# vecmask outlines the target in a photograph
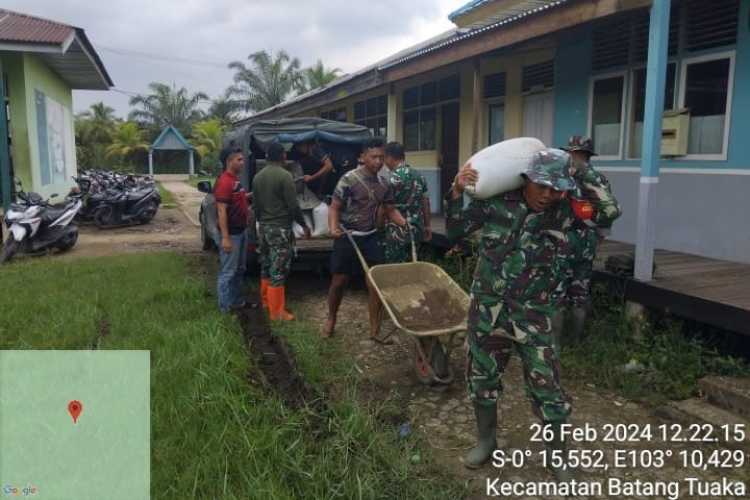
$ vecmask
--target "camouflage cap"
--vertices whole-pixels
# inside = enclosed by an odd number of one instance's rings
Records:
[[[586,152],[593,156],[596,156],[596,153],[594,152],[593,141],[590,137],[584,136],[575,135],[570,137],[568,143],[567,147],[561,147],[560,149],[570,152],[575,151],[581,151]]]
[[[549,148],[535,153],[529,166],[523,175],[529,179],[532,183],[548,186],[558,191],[570,191],[576,189],[577,185],[575,181],[570,174],[570,155],[566,152],[562,150],[553,148]]]

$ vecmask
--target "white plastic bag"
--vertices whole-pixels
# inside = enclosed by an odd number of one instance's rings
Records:
[[[328,218],[329,208],[327,204],[322,202],[312,210],[313,228],[312,237],[321,237],[328,236],[329,232]]]
[[[293,222],[292,228],[295,238],[300,239],[304,237],[304,229],[297,222]],[[313,221],[309,211],[303,209],[303,217],[307,226],[312,230],[313,226]]]
[[[469,159],[467,163],[471,163],[472,168],[478,171],[479,179],[476,185],[466,187],[466,192],[474,198],[485,199],[518,188],[523,184],[521,175],[527,168],[534,154],[545,149],[545,145],[536,138],[523,137],[503,141],[483,149],[478,152]]]

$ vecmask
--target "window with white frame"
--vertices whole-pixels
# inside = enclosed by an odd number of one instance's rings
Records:
[[[690,110],[690,122],[688,144],[688,155],[725,155],[728,135],[728,121],[732,88],[734,57],[733,53],[729,54],[706,56],[684,60],[682,69],[680,106]]]
[[[488,144],[494,144],[504,140],[504,101],[506,86],[506,72],[487,74],[484,78],[483,92],[483,96],[487,102],[487,113],[488,121],[487,125],[488,135]]]
[[[604,159],[616,159],[621,157],[622,150],[624,103],[625,73],[595,77],[592,81],[590,115],[590,134],[593,140],[595,151]]]
[[[645,107],[646,79],[646,67],[634,69],[631,74],[631,100],[628,156],[630,158],[640,158],[642,153],[642,144]],[[676,68],[676,63],[669,63],[667,67],[665,88],[664,109],[669,110],[675,108]]]
[[[335,121],[339,121],[346,122],[347,120],[347,116],[346,107],[336,109],[332,110],[323,112],[321,112],[321,118]]]
[[[726,158],[733,83],[733,76],[741,0],[681,0],[672,4],[670,20],[668,51],[671,61],[667,68],[667,79],[665,93],[665,108],[689,108],[691,116],[690,120],[687,159],[721,160]],[[645,108],[645,65],[648,49],[649,11],[645,8],[608,18],[595,24],[593,31],[592,69],[595,73],[590,92],[590,132],[603,159],[622,159],[623,137],[627,137],[626,158],[637,158],[641,156],[643,119]],[[618,126],[626,113],[617,113],[617,102],[627,100],[627,127]],[[622,71],[622,76],[604,72]]]

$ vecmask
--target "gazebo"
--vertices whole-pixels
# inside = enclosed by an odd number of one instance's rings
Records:
[[[189,174],[194,175],[194,148],[173,125],[166,126],[157,138],[149,148],[149,174],[153,176],[153,155],[154,151],[163,150],[189,151]]]

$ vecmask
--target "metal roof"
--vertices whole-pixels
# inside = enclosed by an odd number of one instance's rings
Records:
[[[4,9],[0,9],[0,51],[10,51],[35,53],[73,89],[107,90],[114,85],[99,56],[88,39],[83,29],[46,19]]]
[[[439,42],[417,50],[412,51],[404,56],[391,61],[378,67],[379,70],[384,70],[456,43],[508,25],[524,20],[565,4],[573,0],[525,0],[515,7],[490,18],[488,25],[483,21],[473,28],[469,27],[457,29],[454,36]]]
[[[151,150],[193,150],[194,148],[174,126],[170,125],[164,128],[160,134],[150,147]]]

